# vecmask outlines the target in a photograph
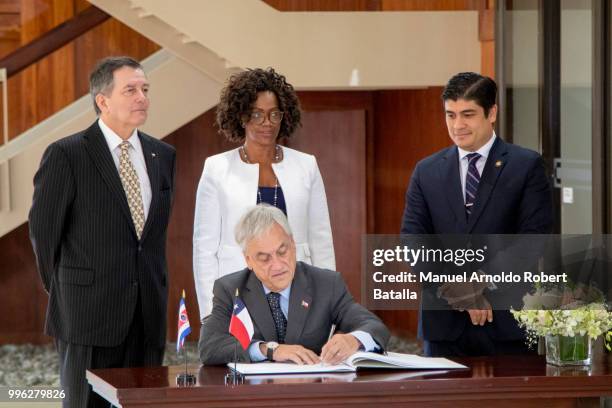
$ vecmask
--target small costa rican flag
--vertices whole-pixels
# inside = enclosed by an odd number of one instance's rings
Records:
[[[180,349],[184,347],[184,342],[187,335],[191,333],[191,331],[185,304],[185,291],[183,290],[181,299],[180,300],[178,318],[178,325],[177,348],[177,353],[179,353]]]
[[[237,338],[244,350],[246,350],[249,346],[254,333],[254,328],[252,320],[246,306],[238,296],[238,289],[236,289],[236,295],[231,319],[229,329],[230,334]]]

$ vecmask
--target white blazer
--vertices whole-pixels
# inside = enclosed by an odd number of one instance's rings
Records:
[[[259,179],[259,165],[246,163],[241,160],[238,148],[206,158],[197,191],[194,222],[193,255],[194,276],[201,319],[211,313],[213,283],[218,278],[246,267],[242,251],[234,237],[234,230],[241,216],[250,208],[256,205]],[[272,167],[284,194],[288,219],[296,246],[296,256],[298,261],[303,261],[318,267],[335,270],[335,259],[329,215],[324,185],[315,157],[283,146],[283,160],[279,163],[273,163]]]

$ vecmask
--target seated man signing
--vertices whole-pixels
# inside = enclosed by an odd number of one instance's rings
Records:
[[[233,361],[237,339],[228,332],[236,289],[252,318],[254,329],[253,338],[247,350],[238,345],[237,360],[241,362],[274,361],[292,361],[298,364],[312,364],[320,362],[337,364],[359,350],[370,351],[383,351],[389,337],[388,329],[375,315],[354,301],[339,273],[314,267],[302,262],[296,262],[296,248],[286,216],[274,206],[258,205],[246,213],[239,222],[235,231],[236,240],[243,250],[247,268],[216,280],[213,289],[213,312],[203,320],[199,343],[200,360],[205,364],[223,364]],[[333,324],[338,333],[328,339]]]

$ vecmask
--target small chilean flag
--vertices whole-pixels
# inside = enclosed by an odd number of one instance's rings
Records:
[[[185,291],[183,290],[182,294],[182,298],[180,299],[178,319],[178,325],[177,348],[177,354],[180,349],[184,347],[184,342],[187,335],[191,333],[191,331],[187,313],[185,303]]]
[[[254,333],[254,328],[252,320],[246,306],[238,296],[238,289],[236,289],[236,295],[231,319],[229,329],[230,334],[237,338],[245,351],[249,346]]]

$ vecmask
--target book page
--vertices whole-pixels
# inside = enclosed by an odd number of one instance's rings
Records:
[[[347,364],[356,367],[384,368],[405,369],[447,369],[468,368],[445,358],[422,357],[417,355],[388,352],[386,355],[368,352],[357,352],[347,359]]]
[[[355,372],[355,368],[345,364],[335,365],[325,365],[321,363],[309,365],[300,365],[291,363],[263,362],[261,363],[240,363],[236,364],[236,371],[244,375],[275,374],[310,373],[341,372]],[[232,369],[234,369],[234,363],[228,363],[227,366]]]

